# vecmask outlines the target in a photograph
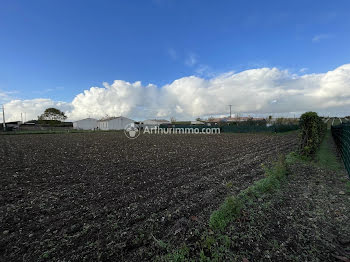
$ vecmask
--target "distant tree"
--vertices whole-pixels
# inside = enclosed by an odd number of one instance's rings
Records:
[[[203,120],[199,117],[195,119],[197,120],[195,121],[201,121]]]
[[[54,108],[47,108],[42,115],[38,116],[38,120],[40,121],[47,120],[64,121],[67,117],[63,112],[58,109]]]
[[[285,118],[281,117],[276,119],[276,124],[279,125],[285,124],[286,120]]]

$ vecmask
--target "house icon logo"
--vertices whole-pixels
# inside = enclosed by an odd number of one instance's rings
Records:
[[[135,139],[139,136],[141,132],[140,133],[140,129],[138,125],[134,123],[129,123],[131,124],[126,125],[124,129],[124,132],[127,138],[131,139]]]

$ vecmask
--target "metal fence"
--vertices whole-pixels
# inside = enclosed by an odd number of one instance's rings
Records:
[[[245,125],[242,125],[238,126],[223,126],[222,129],[223,132],[245,133],[265,132],[277,132],[275,133],[286,132],[291,131],[299,129],[299,125],[282,125],[262,126],[255,126],[251,125],[243,126]]]
[[[332,135],[337,146],[340,152],[346,169],[350,177],[350,124],[340,124],[342,125],[332,126],[331,129]]]
[[[213,126],[197,125],[178,125],[166,124],[162,124],[161,123],[160,128],[166,128],[170,127],[175,128],[200,128],[198,129],[207,128],[220,128],[220,131],[226,133],[246,133],[267,132],[277,132],[275,133],[286,132],[291,131],[299,129],[299,125],[274,125],[270,126],[262,125],[226,125],[222,126],[218,125]]]

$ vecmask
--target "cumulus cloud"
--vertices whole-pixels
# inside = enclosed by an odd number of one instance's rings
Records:
[[[103,83],[103,87],[93,87],[77,95],[71,103],[56,102],[46,99],[26,100],[22,101],[16,100],[5,105],[11,109],[14,118],[18,118],[18,113],[26,110],[30,116],[37,117],[47,106],[55,106],[65,111],[71,120],[92,117],[99,118],[107,115],[112,116],[122,115],[135,119],[176,117],[178,119],[193,119],[197,117],[215,115],[223,115],[227,114],[229,104],[233,105],[231,110],[238,113],[263,114],[292,114],[311,110],[320,112],[324,114],[328,113],[349,114],[348,109],[350,105],[350,64],[346,64],[326,73],[297,75],[277,68],[262,68],[247,70],[238,73],[229,72],[207,79],[196,76],[189,76],[178,79],[164,86],[160,87],[151,84],[143,85],[139,82],[131,83],[117,79],[111,84]]]
[[[12,100],[4,105],[5,109],[5,117],[6,121],[21,121],[21,112],[22,114],[23,120],[28,120],[37,119],[37,117],[43,113],[46,108],[53,107],[58,108],[64,112],[68,112],[72,110],[71,104],[66,102],[56,102],[50,99],[33,99],[29,100]],[[2,114],[0,118],[2,122]]]
[[[161,113],[161,109],[159,105],[162,94],[162,90],[151,84],[143,87],[140,82],[131,83],[117,79],[113,84],[103,83],[104,87],[93,87],[76,96],[72,102],[73,110],[68,113],[69,117],[75,119],[83,118],[87,116],[99,118],[99,117],[108,115],[111,116],[120,115],[137,117],[138,118],[144,115],[159,115],[164,116]]]

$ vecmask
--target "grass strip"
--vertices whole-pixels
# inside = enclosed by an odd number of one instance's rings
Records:
[[[226,227],[241,215],[242,209],[258,200],[263,198],[268,195],[273,193],[278,190],[288,174],[288,164],[298,160],[293,154],[290,154],[286,157],[282,157],[269,168],[264,168],[266,177],[256,182],[240,193],[236,196],[231,196],[227,198],[218,210],[214,211],[210,217],[209,226],[213,233],[208,235],[205,231],[202,236],[202,243],[199,245],[203,248],[211,250],[215,245],[215,243],[224,243],[221,249],[225,249],[224,246],[230,245],[230,240],[225,238],[222,233]],[[212,261],[220,261],[220,254],[213,250],[213,256],[212,260],[205,256],[203,249],[201,251],[198,255],[197,259],[191,259],[190,253],[188,248],[185,246],[179,249],[175,250],[159,259],[162,261]]]
[[[342,166],[333,151],[330,147],[329,142],[330,144],[331,134],[330,130],[328,130],[324,138],[316,155],[316,159],[318,164],[322,167],[325,168],[330,169],[337,172],[341,170]]]
[[[282,157],[270,168],[265,168],[265,173],[266,177],[256,182],[251,186],[244,190],[236,196],[231,196],[226,199],[224,203],[220,206],[218,210],[214,211],[210,217],[209,224],[211,229],[220,231],[224,230],[227,225],[232,221],[239,216],[243,207],[247,204],[261,197],[266,194],[272,193],[279,188],[281,183],[285,178],[287,174],[287,166],[286,159]]]

